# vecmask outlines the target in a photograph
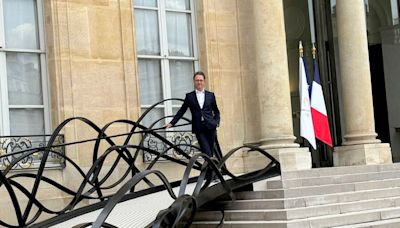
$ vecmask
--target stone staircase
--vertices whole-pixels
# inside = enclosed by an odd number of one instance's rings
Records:
[[[285,172],[279,177],[254,184],[254,191],[236,193],[236,200],[232,201],[222,199],[206,206],[197,213],[192,227],[216,227],[219,223],[222,216],[222,208],[225,215],[223,227],[314,227],[400,227],[400,163],[398,164],[343,167],[324,168],[300,171]]]

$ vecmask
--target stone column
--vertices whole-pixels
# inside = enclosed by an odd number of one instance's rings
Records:
[[[343,108],[344,120],[344,142],[342,147],[335,148],[334,159],[334,165],[340,165],[375,164],[392,162],[390,148],[388,144],[381,144],[380,140],[376,139],[373,108],[371,81],[368,51],[368,46],[366,28],[366,20],[364,0],[337,0],[336,7],[340,65],[340,74],[342,85]]]
[[[265,149],[280,161],[283,169],[288,170],[307,169],[311,168],[311,155],[307,148],[299,148],[298,144],[294,142],[292,112],[291,105],[286,40],[284,20],[283,1],[279,0],[254,0],[254,19],[256,54],[258,94],[260,114],[260,122],[261,134],[260,143],[262,148]]]

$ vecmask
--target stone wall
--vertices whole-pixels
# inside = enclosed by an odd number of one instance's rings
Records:
[[[137,120],[140,111],[139,90],[136,60],[134,23],[132,0],[51,0],[45,1],[45,23],[48,55],[47,60],[51,99],[51,113],[53,129],[65,119],[79,116],[87,118],[100,127],[109,122],[118,119],[126,119]],[[201,70],[205,71],[208,76],[208,89],[215,91],[222,118],[221,125],[218,131],[218,136],[223,152],[247,143],[256,143],[259,139],[259,123],[256,76],[254,55],[255,47],[253,40],[252,1],[228,0],[195,0],[196,6],[197,32]],[[85,172],[91,167],[92,159],[93,143],[86,143],[78,146],[69,146],[66,152]],[[67,125],[62,132],[65,136],[65,141],[70,142],[97,137],[96,132],[82,122],[74,121]],[[66,169],[46,171],[46,175],[53,177],[68,188],[76,189],[83,180],[68,163]],[[45,195],[51,204],[58,202],[68,203],[68,196],[45,186],[41,186],[39,195]],[[161,169],[172,180],[181,178],[184,170],[171,163],[163,163],[154,168]],[[229,161],[229,167],[236,172],[243,172],[245,169],[241,151]],[[129,128],[124,125],[116,125],[107,130],[108,134],[125,133]],[[121,175],[126,167],[122,165],[110,179],[115,180]],[[3,204],[2,216],[13,217],[5,214],[9,205]],[[104,172],[111,163],[112,157],[106,163]],[[145,165],[139,161],[137,166],[142,169]]]
[[[221,143],[222,151],[225,152],[235,147],[243,145],[245,136],[245,130],[247,123],[244,119],[256,119],[257,113],[253,111],[257,106],[249,108],[245,105],[246,95],[250,91],[248,87],[243,86],[247,82],[249,73],[242,71],[249,66],[241,61],[252,61],[243,58],[243,48],[247,48],[242,43],[240,36],[243,31],[240,18],[245,18],[242,11],[244,6],[243,1],[221,0],[205,0],[201,1],[196,1],[197,14],[198,36],[200,59],[200,68],[209,75],[208,88],[216,93],[218,105],[221,111],[221,124],[218,130],[218,138]],[[243,166],[241,153],[237,153],[234,159],[230,159],[230,164],[233,169],[241,173]],[[253,90],[253,96],[257,92]],[[251,141],[251,134],[248,141]]]

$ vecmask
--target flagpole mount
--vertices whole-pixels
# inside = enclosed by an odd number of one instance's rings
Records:
[[[313,43],[312,52],[313,59],[316,59],[316,54],[317,50],[315,46],[315,43]]]
[[[299,53],[300,57],[303,57],[304,51],[302,43],[302,41],[299,41]]]

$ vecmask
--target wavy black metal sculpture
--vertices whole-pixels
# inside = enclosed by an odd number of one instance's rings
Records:
[[[166,189],[175,201],[170,207],[160,212],[150,227],[174,227],[178,224],[188,227],[192,222],[196,209],[211,200],[223,194],[229,194],[233,190],[263,179],[280,174],[280,163],[263,150],[252,146],[244,146],[233,149],[219,159],[210,158],[202,153],[192,153],[200,149],[190,141],[178,140],[185,143],[175,144],[162,135],[166,132],[163,128],[154,128],[158,122],[162,121],[165,117],[154,122],[149,126],[143,126],[141,123],[148,113],[161,103],[171,100],[183,101],[179,99],[166,99],[155,104],[146,111],[137,121],[125,120],[117,120],[107,124],[102,129],[89,120],[81,117],[70,118],[61,123],[55,130],[45,146],[0,155],[0,160],[12,157],[7,165],[0,173],[0,190],[7,192],[14,210],[17,222],[13,224],[4,220],[0,214],[0,226],[9,227],[40,227],[53,225],[92,210],[103,209],[96,221],[79,224],[74,227],[116,227],[105,222],[111,211],[119,202]],[[270,159],[270,163],[263,169],[239,176],[232,174],[225,166],[226,162],[234,153],[244,149],[260,153]],[[60,157],[67,165],[71,165],[83,179],[76,190],[63,186],[45,175],[46,163],[51,156]],[[67,143],[56,143],[57,137],[66,125],[72,121],[79,121],[85,124],[97,132],[98,136],[93,139]],[[59,148],[88,142],[94,142],[92,164],[89,170],[85,173],[71,158],[60,152]],[[70,196],[71,199],[64,208],[57,210],[51,209],[40,202],[37,196],[40,183],[45,183]],[[151,169],[162,159],[170,161],[186,167],[182,180],[170,183],[160,171]],[[28,157],[39,153],[41,158],[36,174],[29,172],[12,172],[13,167],[19,166]],[[126,124],[132,128],[128,133],[116,135],[107,135],[105,131],[115,124]],[[153,159],[142,171],[135,164],[141,152],[151,154]],[[107,183],[121,162],[125,162],[127,168],[117,180],[111,183]],[[163,144],[162,149],[149,147],[144,141],[150,136]],[[98,200],[98,203],[81,208],[75,209],[78,203],[85,199]],[[191,196],[185,194],[186,186],[190,182],[196,182],[196,186]],[[20,178],[34,180],[31,189],[18,182]],[[219,184],[210,186],[211,180],[205,177],[212,173],[220,180]],[[38,218],[44,213],[56,216],[51,219],[38,223]],[[162,184],[157,186],[149,180],[148,175],[156,175]],[[108,170],[103,170],[106,159],[115,156],[112,164]],[[145,182],[149,188],[142,190],[135,190],[135,186],[140,182]],[[104,194],[106,190],[115,189],[125,181],[115,194]],[[200,171],[200,176],[193,178],[189,178],[190,174],[194,169]],[[104,151],[100,151],[100,145],[103,141],[110,145]],[[113,139],[119,137],[125,137],[123,144],[117,144]],[[181,187],[177,197],[171,189],[177,186]],[[185,118],[183,123],[176,127],[190,125],[190,120]],[[217,143],[215,148],[218,158],[222,154]],[[137,143],[133,143],[133,136],[141,136]],[[23,195],[27,202],[21,204]],[[225,180],[223,174],[229,178]],[[181,131],[167,131],[171,132],[183,132]]]

